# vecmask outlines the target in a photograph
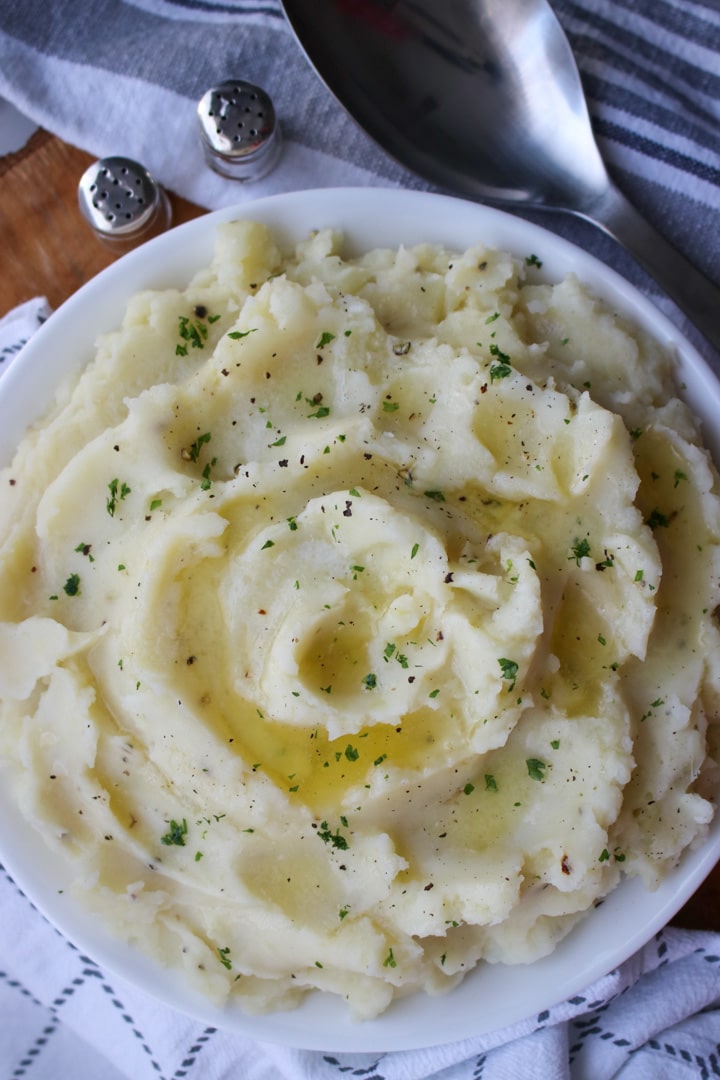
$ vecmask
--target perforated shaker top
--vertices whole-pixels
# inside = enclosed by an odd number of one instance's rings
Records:
[[[127,240],[144,237],[168,224],[168,203],[164,191],[143,166],[125,157],[107,157],[91,165],[82,176],[78,189],[78,202],[84,217],[100,236],[107,239]]]
[[[276,164],[280,149],[281,137],[273,103],[263,89],[242,80],[228,80],[207,91],[200,100],[197,110],[201,139],[207,162],[214,170],[227,177],[242,180],[254,180],[266,175]]]

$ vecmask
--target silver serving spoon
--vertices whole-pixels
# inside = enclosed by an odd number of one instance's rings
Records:
[[[477,200],[518,207],[537,207],[571,212],[595,224],[624,245],[720,353],[720,290],[657,232],[626,199],[610,179],[595,141],[578,70],[567,38],[547,0],[282,0],[286,16],[303,50],[325,84],[365,131],[399,162],[445,190]]]

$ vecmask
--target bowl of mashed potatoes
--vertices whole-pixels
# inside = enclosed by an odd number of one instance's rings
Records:
[[[266,1040],[319,1049],[396,1049],[448,1042],[512,1023],[579,991],[645,943],[691,895],[719,857],[718,792],[720,488],[715,467],[720,392],[710,369],[667,319],[611,270],[549,232],[497,211],[445,197],[398,191],[325,191],[280,196],[192,221],[119,260],[53,314],[0,384],[3,472],[0,482],[0,752],[3,862],[50,920],[100,962],[190,1015]]]

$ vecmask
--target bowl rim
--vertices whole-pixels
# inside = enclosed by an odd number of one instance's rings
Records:
[[[509,213],[452,196],[400,189],[347,187],[283,193],[215,211],[178,226],[125,255],[79,289],[40,327],[0,381],[0,462],[7,463],[26,428],[44,414],[63,381],[92,358],[96,339],[119,325],[128,298],[142,288],[184,287],[193,273],[209,263],[217,224],[241,218],[268,223],[284,244],[304,238],[311,229],[329,226],[343,231],[350,251],[415,242],[439,243],[461,250],[478,241],[522,256],[540,255],[543,278],[554,280],[571,271],[588,283],[594,293],[676,352],[685,399],[702,422],[707,447],[720,462],[720,426],[712,422],[720,407],[720,384],[707,363],[671,320],[623,277],[594,256],[547,229]],[[21,815],[3,783],[0,788],[0,858],[22,891],[55,927],[105,968],[174,1009],[201,1022],[264,1041],[308,1050],[382,1052],[423,1048],[484,1035],[523,1022],[580,992],[618,966],[649,941],[687,901],[720,858],[720,821],[717,814],[703,843],[687,853],[654,893],[648,893],[637,880],[624,881],[564,939],[548,957],[520,967],[482,964],[449,994],[434,998],[422,994],[399,1000],[378,1019],[361,1023],[350,1021],[342,1003],[318,991],[296,1010],[251,1017],[234,1006],[218,1008],[180,984],[176,974],[112,937],[99,921],[70,899],[68,870]],[[36,368],[44,373],[41,385],[35,377]]]

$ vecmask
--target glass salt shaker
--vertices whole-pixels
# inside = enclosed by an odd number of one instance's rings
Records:
[[[215,171],[224,177],[247,182],[257,180],[267,175],[276,165],[281,151],[281,134],[272,100],[263,89],[243,80],[228,80],[208,90],[200,100],[197,109],[201,143],[207,164]]]
[[[78,188],[78,199],[80,210],[100,241],[119,254],[132,248],[167,229],[171,221],[171,208],[166,192],[142,165],[128,158],[117,156],[104,158],[91,165],[81,177]]]

